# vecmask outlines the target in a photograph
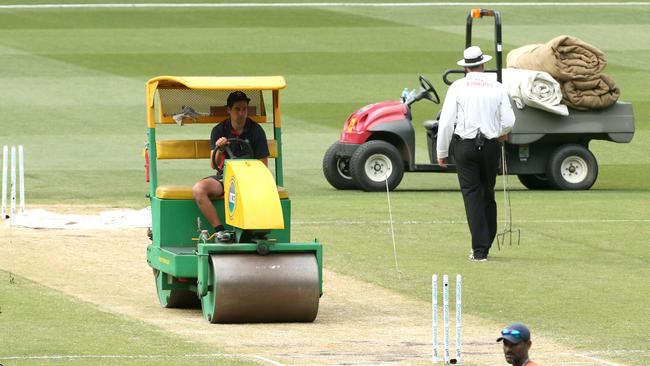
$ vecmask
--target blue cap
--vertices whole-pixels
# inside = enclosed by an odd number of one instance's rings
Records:
[[[502,329],[501,336],[495,341],[499,342],[505,340],[509,341],[508,342],[516,344],[524,341],[526,342],[530,340],[530,332],[528,328],[524,324],[518,323],[514,323]]]

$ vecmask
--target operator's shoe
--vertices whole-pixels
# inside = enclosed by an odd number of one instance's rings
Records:
[[[218,243],[233,243],[234,241],[234,232],[232,231],[227,230],[223,230],[218,232],[215,234],[215,242]]]
[[[487,257],[481,258],[475,258],[473,254],[469,254],[471,255],[467,258],[472,262],[486,262],[488,261]]]

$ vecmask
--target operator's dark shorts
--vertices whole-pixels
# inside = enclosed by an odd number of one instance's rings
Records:
[[[221,174],[217,174],[215,175],[209,176],[202,179],[213,179],[219,181],[222,185],[223,187],[223,176]]]

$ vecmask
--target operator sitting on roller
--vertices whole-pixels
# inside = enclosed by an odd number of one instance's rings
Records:
[[[229,143],[228,139],[237,138],[248,141],[252,149],[253,157],[268,165],[269,152],[265,133],[262,127],[248,118],[248,105],[250,100],[244,92],[236,91],[229,94],[227,101],[227,111],[230,118],[212,128],[210,140],[211,152],[210,162],[212,169],[217,169],[220,173],[202,179],[193,186],[193,196],[199,208],[210,225],[214,228],[217,241],[228,242],[230,238],[219,218],[212,200],[216,199],[222,195],[224,191],[222,172],[225,158],[230,158],[225,150]],[[239,156],[248,150],[239,144],[232,144],[231,149],[234,155]],[[216,161],[219,166],[214,166]]]

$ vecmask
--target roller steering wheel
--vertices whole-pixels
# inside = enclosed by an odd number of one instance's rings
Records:
[[[422,75],[420,75],[419,80],[421,87],[421,95],[420,99],[424,98],[429,100],[436,104],[440,104],[440,99],[434,87],[431,82]]]
[[[224,151],[228,154],[228,159],[248,159],[254,157],[254,152],[252,147],[248,140],[243,139],[239,138],[228,138],[228,142],[225,147]],[[216,153],[212,155],[212,162],[215,168],[220,174],[223,173],[223,167],[219,168],[216,159]],[[234,154],[231,148],[231,144],[236,144],[240,146],[238,151],[242,154],[236,155]]]

